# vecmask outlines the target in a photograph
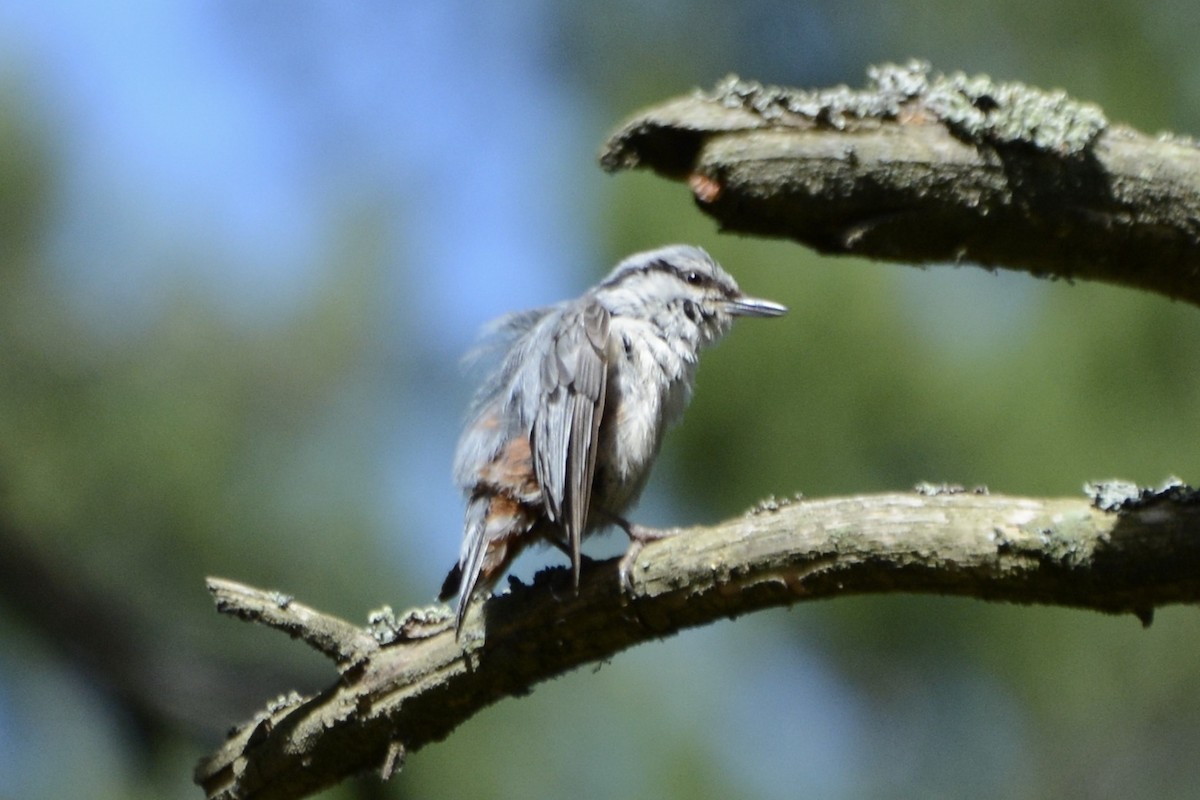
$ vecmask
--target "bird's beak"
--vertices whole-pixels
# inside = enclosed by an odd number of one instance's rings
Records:
[[[728,301],[727,306],[728,312],[735,316],[766,317],[776,317],[783,314],[788,310],[785,306],[768,300],[744,296],[735,300]]]

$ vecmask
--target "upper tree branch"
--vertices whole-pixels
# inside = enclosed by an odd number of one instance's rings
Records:
[[[565,569],[543,571],[534,582],[471,608],[461,642],[455,641],[450,610],[443,606],[411,612],[398,621],[377,613],[373,634],[281,597],[222,581],[209,582],[222,610],[281,628],[336,659],[342,671],[339,680],[318,696],[282,698],[232,735],[223,748],[199,766],[196,777],[210,798],[297,798],[368,768],[392,775],[407,754],[440,739],[482,708],[577,666],[607,658],[635,644],[761,608],[848,594],[906,592],[957,595],[1022,603],[1046,603],[1137,615],[1147,624],[1155,606],[1200,600],[1200,501],[1182,486],[1140,495],[1103,486],[1092,499],[1041,500],[936,491],[769,504],[744,517],[647,545],[633,569],[634,591],[620,593],[614,560],[585,569],[577,595]]]
[[[1108,123],[1100,109],[1056,93],[964,75],[929,76],[925,64],[874,68],[866,90],[800,91],[728,79],[708,93],[697,92],[642,111],[622,126],[601,151],[601,164],[608,170],[645,166],[663,175],[689,181],[698,206],[730,231],[790,238],[821,251],[914,263],[965,261],[1058,277],[1092,279],[1145,289],[1200,304],[1200,150],[1191,139],[1147,135]]]

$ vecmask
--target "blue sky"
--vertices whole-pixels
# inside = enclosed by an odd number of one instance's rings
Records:
[[[502,8],[464,3],[310,4],[296,15],[275,4],[183,3],[123,6],[121,11],[95,4],[20,4],[0,10],[7,61],[31,93],[32,107],[65,160],[61,202],[63,255],[70,279],[94,303],[98,292],[115,303],[150,303],[166,277],[156,273],[164,249],[190,254],[197,275],[222,290],[228,302],[262,312],[262,303],[283,302],[306,287],[313,255],[328,243],[330,218],[363,196],[393,212],[395,245],[427,297],[421,323],[462,342],[459,313],[480,318],[508,306],[513,269],[495,270],[497,262],[534,273],[549,299],[565,290],[550,263],[586,258],[586,230],[568,223],[587,214],[585,196],[570,196],[557,176],[578,169],[574,149],[595,150],[581,124],[586,102],[560,84],[535,45],[551,21],[538,3],[507,4]],[[462,293],[463,280],[480,281],[482,291]],[[487,158],[468,157],[485,141]]]

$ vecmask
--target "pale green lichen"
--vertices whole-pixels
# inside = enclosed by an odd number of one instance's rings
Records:
[[[281,694],[269,702],[266,708],[267,714],[274,714],[300,704],[304,698],[297,691],[293,690],[285,694]]]
[[[978,485],[968,490],[965,486],[958,484],[921,481],[913,486],[913,491],[920,495],[932,497],[937,496],[962,494],[969,493],[977,495],[989,495],[989,489],[983,485]]]
[[[368,615],[368,629],[372,636],[379,644],[384,645],[395,642],[399,635],[399,623],[391,606],[386,605],[380,608],[370,611]]]
[[[1072,155],[1083,152],[1107,126],[1107,120],[1099,106],[1074,100],[1061,90],[1048,92],[1018,83],[994,82],[986,76],[967,77],[960,72],[937,79],[925,95],[924,104],[955,131],[968,137],[1006,143],[1026,142],[1038,148]]]
[[[1148,506],[1156,502],[1165,501],[1180,503],[1193,503],[1200,502],[1200,491],[1187,485],[1178,478],[1172,476],[1159,487],[1141,487],[1134,483],[1115,479],[1085,483],[1083,488],[1085,493],[1090,496],[1094,507],[1104,511],[1127,511]]]
[[[745,512],[745,516],[757,516],[763,514],[776,512],[795,503],[805,500],[803,493],[797,492],[791,497],[778,498],[774,495],[769,495],[765,498],[761,500]]]
[[[1046,91],[1014,82],[998,82],[985,75],[968,76],[960,72],[931,75],[928,63],[914,60],[903,65],[885,64],[868,69],[869,85],[860,90],[842,86],[819,90],[804,90],[765,85],[731,75],[701,97],[728,107],[752,110],[765,120],[785,123],[792,116],[838,129],[868,120],[894,120],[906,113],[927,112],[963,139],[994,144],[1023,144],[1062,155],[1082,154],[1109,125],[1101,109],[1096,105],[1075,100],[1062,91]]]
[[[390,606],[386,605],[369,613],[367,630],[379,645],[388,645],[398,642],[424,638],[445,629],[454,616],[453,612],[446,605],[438,604],[424,607],[411,608],[398,617]]]

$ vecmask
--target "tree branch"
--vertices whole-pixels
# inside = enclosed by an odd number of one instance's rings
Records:
[[[527,693],[535,684],[586,663],[606,659],[635,644],[758,609],[835,596],[897,592],[967,596],[996,601],[1049,604],[1136,615],[1147,625],[1158,605],[1200,602],[1200,494],[1176,484],[1154,491],[1110,483],[1091,488],[1091,499],[1025,499],[923,485],[914,493],[764,503],[746,515],[710,528],[695,528],[646,546],[635,563],[632,593],[619,592],[615,559],[585,569],[578,594],[571,593],[569,572],[561,567],[541,572],[529,586],[512,582],[510,592],[471,607],[461,641],[455,641],[451,611],[444,605],[415,610],[396,620],[387,610],[374,613],[370,632],[271,594],[215,579],[209,581],[221,611],[281,628],[335,659],[343,670],[339,680],[319,695],[283,697],[232,734],[224,746],[197,767],[196,779],[210,798],[297,798],[363,770],[376,769],[386,778],[400,768],[405,755],[443,738],[477,711],[505,697]]]
[[[668,177],[687,180],[698,206],[725,230],[792,239],[820,251],[911,263],[964,262],[1029,271],[1035,275],[1095,280],[1136,287],[1200,305],[1200,165],[1200,150],[1192,139],[1148,135],[1108,123],[1101,109],[1057,93],[960,74],[930,76],[927,65],[914,62],[902,67],[888,65],[872,69],[868,88],[810,91],[764,86],[730,77],[709,93],[697,92],[642,111],[625,123],[603,148],[600,161],[607,171],[644,166]]]

